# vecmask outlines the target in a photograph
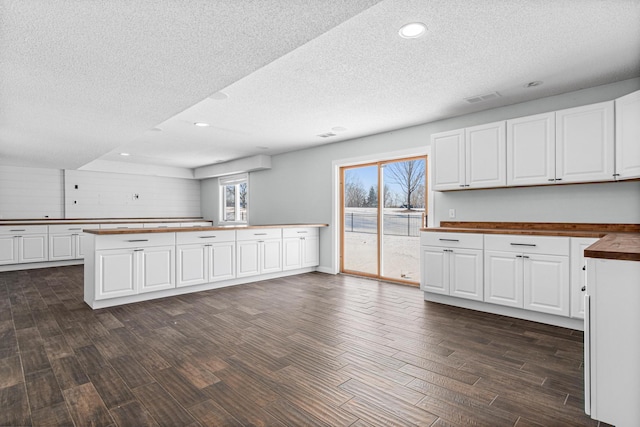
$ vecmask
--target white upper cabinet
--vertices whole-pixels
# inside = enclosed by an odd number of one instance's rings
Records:
[[[555,112],[554,112],[507,120],[506,148],[507,152],[507,185],[516,186],[551,184],[555,182]]]
[[[465,174],[466,178],[465,187],[472,188],[477,188],[500,187],[506,185],[506,164],[505,121],[467,128],[465,130]]]
[[[463,128],[458,130],[452,131],[432,135],[431,139],[432,171],[432,185],[434,190],[441,191],[465,188],[465,132]]]
[[[563,110],[556,111],[556,181],[560,183],[581,182],[609,181],[613,179],[614,169],[614,100],[600,103]]]
[[[432,183],[435,191],[456,190],[471,188],[484,188],[506,186],[506,168],[505,121],[446,132],[432,135]]]
[[[628,179],[640,177],[640,91],[635,92],[620,98],[615,101],[615,108],[616,120],[615,124],[616,132],[616,179]]]

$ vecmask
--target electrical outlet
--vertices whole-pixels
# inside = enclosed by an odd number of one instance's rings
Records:
[[[455,209],[449,209],[449,217],[450,219],[454,219],[456,217],[456,213]]]

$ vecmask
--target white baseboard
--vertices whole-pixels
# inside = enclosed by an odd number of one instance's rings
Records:
[[[51,261],[28,263],[12,264],[4,265],[0,266],[0,272],[4,272],[13,271],[34,269],[55,267],[75,265],[84,264],[84,259],[71,259],[73,260]]]

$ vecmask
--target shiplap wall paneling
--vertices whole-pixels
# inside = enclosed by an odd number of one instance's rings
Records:
[[[63,200],[64,178],[62,170],[54,169],[16,167],[11,166],[0,166],[0,219],[14,219],[64,218],[64,205]]]
[[[150,176],[85,171],[65,170],[65,206],[67,218],[81,218],[85,217],[106,218],[145,217],[182,217],[200,216],[200,182],[196,180]]]

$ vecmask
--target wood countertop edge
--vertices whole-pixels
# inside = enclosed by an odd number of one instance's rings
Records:
[[[561,230],[534,230],[524,229],[520,230],[514,229],[496,229],[466,228],[434,227],[428,228],[421,228],[420,231],[427,232],[438,232],[461,233],[494,234],[521,235],[544,236],[573,237],[601,238],[612,232],[606,231],[583,231]]]
[[[596,258],[627,261],[640,261],[640,233],[610,233],[585,249],[584,256],[588,258]]]
[[[88,229],[82,230],[86,233],[97,235],[109,235],[132,234],[158,233],[181,232],[215,231],[235,230],[275,228],[295,228],[318,227],[316,228],[328,227],[328,224],[311,223],[313,224],[294,224],[264,225],[242,226],[216,226],[194,227],[183,227],[153,228],[125,229]]]

